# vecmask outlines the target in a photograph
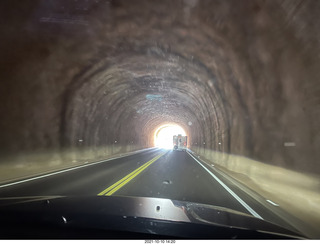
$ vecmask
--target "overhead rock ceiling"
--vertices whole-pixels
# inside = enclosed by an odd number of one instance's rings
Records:
[[[81,146],[92,147],[107,146],[116,143],[120,145],[134,144],[143,147],[153,146],[153,133],[160,126],[167,123],[175,123],[183,127],[189,136],[191,147],[200,147],[249,157],[268,163],[305,171],[320,172],[318,164],[320,139],[319,120],[320,116],[319,45],[320,4],[316,1],[201,1],[195,0],[173,1],[61,1],[7,1],[1,4],[1,87],[1,154],[42,149],[53,149],[62,150]]]

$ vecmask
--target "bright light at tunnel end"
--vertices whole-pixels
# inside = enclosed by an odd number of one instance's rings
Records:
[[[186,136],[186,133],[182,127],[177,125],[169,124],[168,125],[164,125],[159,127],[155,132],[154,137],[154,143],[155,147],[157,147],[165,149],[172,149],[173,147],[173,136],[176,135],[180,134],[184,136]]]

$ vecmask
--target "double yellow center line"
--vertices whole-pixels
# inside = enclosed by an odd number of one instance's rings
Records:
[[[98,194],[98,196],[103,196],[101,195],[109,196],[111,195],[129,182],[154,162],[164,155],[164,153],[161,153],[161,154],[155,157],[143,165],[126,176]]]

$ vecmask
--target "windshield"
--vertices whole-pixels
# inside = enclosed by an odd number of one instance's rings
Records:
[[[1,86],[0,93],[0,198],[39,196],[94,196],[99,197],[116,196],[162,198],[210,205],[237,211],[300,233],[309,238],[320,238],[320,177],[319,154],[320,138],[319,27],[320,1],[244,1],[214,0],[142,1],[99,0],[85,1],[45,0],[27,1],[9,0],[0,2],[1,33],[0,50],[1,54],[0,69]]]

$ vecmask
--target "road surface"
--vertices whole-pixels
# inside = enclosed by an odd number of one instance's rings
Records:
[[[0,197],[35,196],[84,196],[88,195],[103,196],[119,195],[124,196],[152,197],[186,201],[208,204],[227,208],[250,214],[254,216],[280,225],[284,227],[289,225],[273,211],[278,206],[272,206],[268,207],[250,196],[236,185],[225,178],[215,169],[206,165],[189,152],[184,152],[152,148],[148,150],[131,155],[110,160],[102,161],[91,165],[58,172],[8,184],[0,185]]]

